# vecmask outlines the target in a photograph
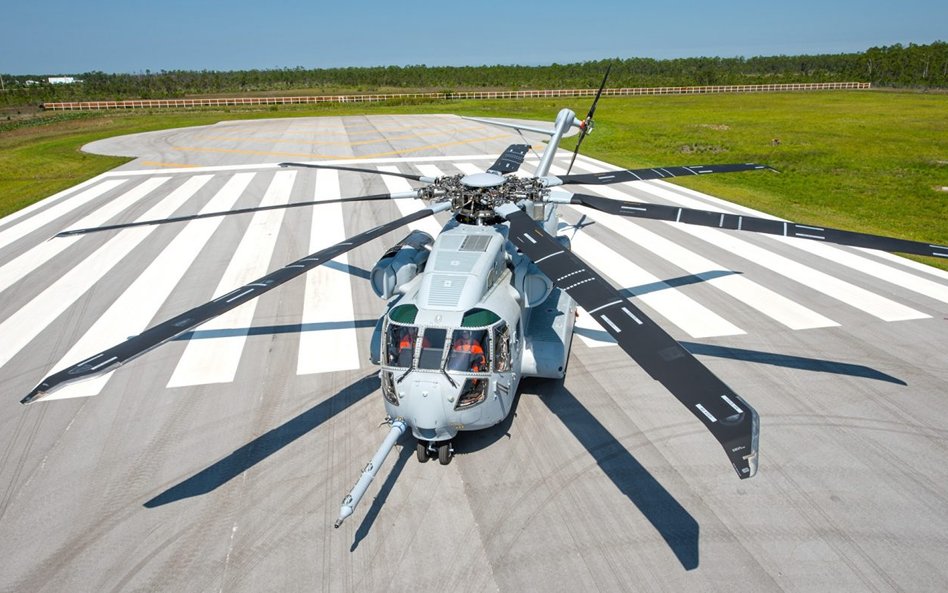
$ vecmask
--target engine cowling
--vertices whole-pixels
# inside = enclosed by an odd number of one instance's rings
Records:
[[[370,282],[375,293],[380,297],[387,300],[399,292],[400,288],[410,281],[422,271],[430,253],[429,247],[434,241],[429,234],[419,230],[415,230],[386,251],[373,268],[370,275]]]

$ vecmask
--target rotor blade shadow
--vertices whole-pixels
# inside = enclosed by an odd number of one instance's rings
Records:
[[[905,386],[908,384],[902,380],[867,366],[821,359],[779,354],[727,347],[687,342],[680,342],[687,350],[696,355],[706,355],[810,371],[830,373],[883,381]]]
[[[619,290],[620,294],[626,298],[630,298],[657,291],[666,289],[670,287],[675,288],[708,281],[714,279],[742,273],[728,270],[713,270],[705,272],[678,277],[633,287],[624,288]]]
[[[594,458],[598,466],[620,491],[631,501],[656,529],[686,570],[696,569],[699,564],[699,525],[694,518],[572,394],[561,382],[551,383],[549,392],[543,388],[544,394],[539,398]]]
[[[368,280],[370,277],[370,272],[362,268],[350,264],[345,265],[335,261],[330,261],[323,264],[323,268],[328,268],[347,273],[353,276]]]
[[[346,387],[337,393],[279,426],[261,435],[220,460],[144,503],[144,507],[153,508],[181,500],[209,493],[316,428],[339,413],[380,389],[380,381],[374,373]]]
[[[356,532],[354,540],[350,548],[350,552],[356,551],[360,543],[368,534],[397,479],[400,475],[409,459],[411,458],[414,452],[414,448],[406,445],[403,445],[399,454],[385,481],[380,488],[364,518]]]
[[[242,336],[270,335],[290,333],[299,333],[313,331],[325,331],[350,328],[374,328],[378,320],[354,320],[327,322],[319,322],[299,324],[290,324],[274,326],[262,326],[246,328],[228,328],[212,330],[196,330],[182,334],[171,341],[185,341],[193,339],[209,339]]]

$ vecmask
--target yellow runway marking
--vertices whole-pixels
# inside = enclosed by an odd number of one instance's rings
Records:
[[[273,151],[262,151],[239,149],[188,147],[172,147],[173,150],[192,152],[222,153],[255,155],[262,156],[301,157],[315,159],[368,159],[420,151],[430,149],[499,139],[508,137],[507,133],[492,136],[432,144],[416,147],[358,156],[348,155],[326,155],[314,153],[304,153]]]
[[[281,138],[249,137],[217,136],[200,136],[201,139],[241,142],[263,142],[284,143],[318,145],[331,145],[354,146],[384,142],[389,141],[413,139],[420,138],[417,133],[407,135],[394,137],[383,137],[370,140],[365,140],[353,142],[347,141],[328,141],[316,140],[310,141]],[[442,131],[432,131],[426,132],[426,135],[442,135],[449,134],[476,129],[482,129],[478,126],[476,127],[458,128]]]

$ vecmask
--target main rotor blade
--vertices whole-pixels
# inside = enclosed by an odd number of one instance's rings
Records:
[[[933,244],[851,231],[805,225],[799,223],[656,204],[620,201],[587,194],[573,194],[569,199],[554,197],[552,201],[586,206],[601,211],[622,216],[660,220],[725,229],[763,233],[879,250],[944,258],[948,258],[948,246]]]
[[[557,177],[563,185],[570,184],[603,185],[634,181],[661,179],[684,176],[738,172],[751,170],[774,169],[766,165],[751,163],[744,164],[727,164],[649,168],[626,170],[618,170],[601,173],[565,175]]]
[[[697,418],[704,424],[723,447],[740,478],[751,478],[757,470],[759,423],[757,412],[668,334],[580,259],[543,230],[526,214],[511,204],[505,204],[495,210],[510,222],[509,239],[549,277],[555,285],[566,292],[614,338],[622,349],[654,379],[661,383]]]
[[[81,229],[72,229],[60,232],[54,237],[64,237],[110,230],[115,230],[141,226],[146,226],[189,221],[206,218],[258,212],[269,210],[292,208],[325,204],[382,200],[406,198],[416,198],[418,194],[413,191],[394,194],[381,194],[328,200],[296,202],[267,206],[263,206],[198,214],[162,219],[158,219],[117,224]]]
[[[20,401],[24,404],[31,403],[65,384],[85,379],[111,371],[183,333],[246,302],[259,296],[346,252],[407,224],[417,221],[449,208],[451,203],[443,202],[418,211],[407,216],[363,232],[345,241],[311,254],[246,285],[146,330],[140,334],[72,366],[47,377],[32,391]]]
[[[502,153],[491,167],[487,169],[487,173],[494,173],[501,175],[516,172],[522,164],[526,155],[530,151],[530,146],[525,144],[512,144]]]
[[[433,178],[410,174],[372,169],[344,166],[289,162],[278,163],[280,167],[295,167],[336,170],[356,172],[400,177],[411,180],[429,183],[435,180]]]
[[[582,143],[585,137],[590,131],[594,114],[599,100],[606,84],[611,68],[612,63],[608,64],[606,72],[592,104],[586,118],[584,119],[582,128],[579,135],[575,149],[572,156],[570,164],[567,170],[567,175],[570,172]]]

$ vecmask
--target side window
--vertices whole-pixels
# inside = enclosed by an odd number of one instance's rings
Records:
[[[444,347],[446,340],[447,330],[439,328],[426,328],[423,335],[421,354],[420,353],[418,368],[425,369],[440,369]]]
[[[411,326],[403,326],[390,323],[387,329],[386,336],[386,355],[385,360],[387,365],[396,367],[407,368],[411,366],[415,341],[417,336],[418,328]]]
[[[501,323],[493,328],[494,362],[494,367],[497,372],[505,372],[510,370],[510,336],[509,327],[505,323]]]
[[[447,363],[447,370],[481,373],[490,371],[490,366],[488,356],[487,330],[474,330],[460,329],[454,331],[452,335],[452,343]]]

